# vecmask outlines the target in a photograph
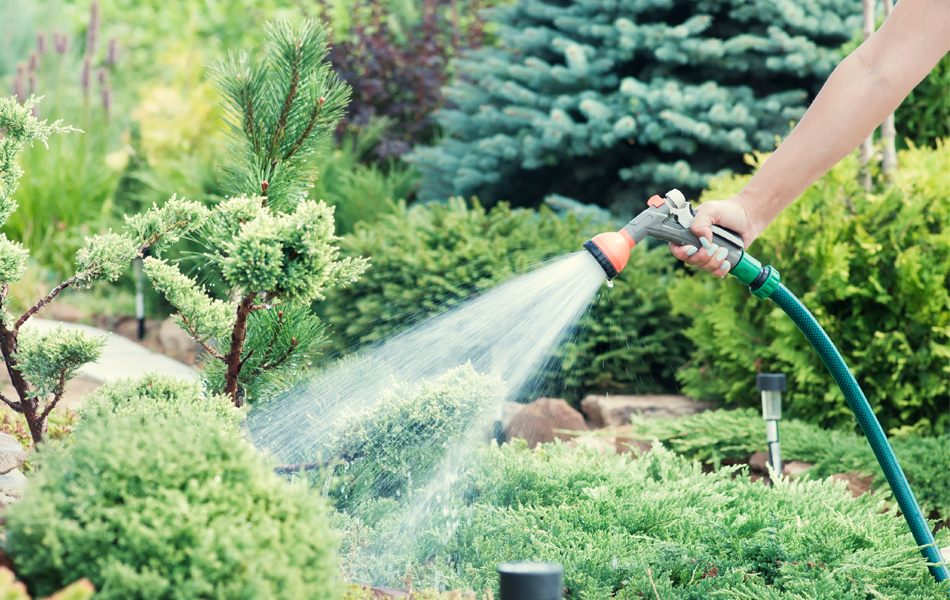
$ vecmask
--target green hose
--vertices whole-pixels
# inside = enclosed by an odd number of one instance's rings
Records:
[[[770,266],[762,267],[758,261],[745,254],[732,272],[742,284],[749,285],[753,294],[760,298],[769,298],[785,312],[800,329],[817,352],[837,383],[870,444],[918,546],[929,564],[928,568],[938,583],[950,579],[950,573],[936,543],[935,539],[881,426],[858,383],[835,346],[814,317],[796,297],[781,283],[779,273]]]

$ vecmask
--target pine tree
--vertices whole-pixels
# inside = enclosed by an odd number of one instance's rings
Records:
[[[127,234],[109,232],[86,239],[86,245],[77,252],[77,271],[17,318],[7,310],[9,285],[17,283],[25,272],[29,251],[0,233],[0,351],[18,399],[14,401],[0,394],[0,400],[25,417],[34,445],[42,441],[50,414],[62,398],[66,383],[77,375],[82,365],[97,360],[107,338],[90,336],[84,332],[59,329],[44,334],[21,328],[29,319],[66,289],[86,289],[97,283],[115,281],[134,258],[141,257],[146,248],[154,255],[158,255],[181,237],[201,225],[209,213],[202,205],[172,198],[161,208],[155,207],[143,214],[126,218]],[[0,98],[0,168],[0,225],[18,208],[13,198],[22,171],[17,163],[17,157],[27,144],[39,141],[45,144],[50,134],[77,132],[60,121],[51,124],[35,119],[33,108],[39,100],[31,98],[20,105],[14,97]]]
[[[232,140],[231,163],[224,168],[223,186],[233,196],[215,207],[205,227],[196,234],[205,240],[202,269],[215,274],[227,289],[229,301],[211,298],[205,287],[163,260],[148,258],[143,265],[147,275],[177,311],[176,320],[208,353],[204,371],[208,389],[228,395],[238,407],[248,399],[282,388],[318,354],[325,329],[308,307],[328,286],[355,281],[369,263],[364,259],[338,259],[332,207],[306,198],[315,173],[306,162],[331,138],[351,92],[326,62],[328,29],[308,20],[295,30],[287,21],[267,23],[263,60],[256,60],[246,50],[212,64],[214,82],[225,99]]]
[[[438,147],[418,147],[407,158],[425,173],[420,198],[442,201],[451,196],[477,194],[488,205],[501,198],[517,205],[538,205],[547,193],[559,193],[586,202],[628,211],[657,191],[673,186],[693,192],[702,188],[711,176],[727,169],[743,170],[742,155],[752,150],[772,150],[775,142],[803,112],[841,56],[837,49],[860,26],[860,6],[828,0],[800,3],[787,0],[569,0],[518,0],[491,9],[490,20],[497,24],[498,46],[472,50],[455,63],[459,78],[446,89],[446,98],[457,107],[440,111],[437,119],[448,135]]]

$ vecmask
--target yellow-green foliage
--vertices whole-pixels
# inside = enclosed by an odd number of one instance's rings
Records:
[[[53,450],[44,454],[41,466],[24,493],[22,501],[8,508],[5,549],[34,594],[48,594],[81,577],[88,577],[97,588],[96,598],[107,600],[211,598],[298,599],[329,600],[336,597],[336,536],[329,531],[324,501],[304,488],[281,481],[260,454],[248,445],[236,426],[224,427],[220,419],[204,419],[197,411],[161,414],[145,407],[130,414],[97,416],[75,433],[69,451]]]
[[[780,270],[784,284],[811,310],[843,354],[887,432],[940,434],[950,425],[947,408],[950,338],[950,180],[945,173],[950,160],[950,144],[938,144],[936,148],[912,148],[899,153],[900,166],[892,185],[867,193],[858,184],[858,163],[856,155],[843,160],[778,217],[749,248],[750,254]],[[731,279],[722,282],[708,277],[681,277],[670,290],[673,298],[689,299],[675,304],[676,310],[695,317],[687,334],[697,346],[691,363],[677,375],[687,394],[732,405],[758,405],[754,382],[756,372],[780,372],[788,375],[787,409],[790,415],[825,426],[850,427],[853,423],[851,412],[829,373],[799,330],[772,302],[753,299],[746,288]],[[736,176],[716,180],[700,200],[727,198],[740,190],[750,177]],[[757,167],[767,156],[758,154],[752,161]]]
[[[508,561],[557,561],[565,566],[565,598],[606,600],[730,598],[784,600],[807,598],[892,598],[930,600],[950,591],[950,583],[935,583],[902,518],[880,511],[882,501],[875,494],[853,498],[838,481],[779,481],[773,488],[735,476],[733,467],[705,475],[699,464],[674,455],[658,444],[642,458],[606,457],[594,449],[576,449],[557,442],[532,451],[511,446],[485,448],[476,466],[458,485],[467,492],[467,499],[434,512],[426,524],[426,541],[416,550],[417,580],[428,585],[429,576],[439,570],[441,584],[449,588],[482,590],[497,585],[496,565]],[[949,543],[946,530],[936,536],[940,545]]]
[[[5,567],[0,567],[0,600],[31,600],[25,584],[16,580],[14,573]],[[81,579],[43,600],[87,600],[94,595],[95,589],[91,582],[86,579]]]

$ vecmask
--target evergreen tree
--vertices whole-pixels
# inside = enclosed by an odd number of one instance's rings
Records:
[[[222,281],[230,300],[215,300],[192,278],[182,274],[177,266],[154,258],[145,259],[145,273],[178,312],[175,317],[181,327],[202,345],[209,356],[204,371],[209,390],[227,394],[235,405],[283,387],[317,355],[325,329],[308,307],[328,286],[354,281],[368,265],[364,259],[338,259],[332,207],[306,198],[316,172],[306,163],[331,137],[349,99],[350,88],[340,80],[327,61],[327,29],[308,20],[295,30],[287,21],[266,24],[265,57],[258,61],[244,50],[212,65],[213,78],[226,103],[233,143],[222,184],[232,197],[218,205],[198,234],[206,243],[201,270]]]
[[[777,136],[785,135],[842,56],[837,50],[860,25],[860,5],[824,0],[793,2],[787,0],[516,0],[512,4],[491,8],[490,19],[497,24],[498,46],[472,50],[457,61],[458,79],[446,90],[447,99],[457,107],[437,114],[448,136],[437,147],[419,147],[407,158],[425,173],[420,197],[429,201],[476,194],[488,205],[501,198],[518,205],[538,205],[547,193],[558,193],[627,213],[655,192],[675,185],[692,193],[702,188],[710,177],[727,169],[743,169],[742,155],[752,150],[772,150]]]
[[[97,360],[106,341],[106,337],[92,337],[81,331],[58,329],[44,334],[21,328],[29,319],[66,289],[87,289],[96,283],[115,281],[133,258],[141,257],[146,249],[157,256],[185,234],[200,226],[208,216],[208,211],[199,204],[173,198],[162,208],[155,207],[143,214],[126,218],[127,233],[120,234],[111,232],[85,239],[87,244],[76,253],[76,273],[61,283],[18,318],[7,311],[9,285],[17,283],[25,272],[29,250],[0,233],[0,350],[18,400],[10,399],[0,394],[0,400],[25,417],[34,444],[40,443],[47,428],[48,417],[63,396],[66,383],[77,375],[84,364]],[[0,226],[16,209],[18,204],[12,199],[22,172],[16,160],[26,145],[38,141],[45,143],[49,135],[76,131],[58,121],[50,125],[45,121],[39,122],[33,115],[36,99],[30,98],[20,105],[14,97],[0,98],[0,168]]]

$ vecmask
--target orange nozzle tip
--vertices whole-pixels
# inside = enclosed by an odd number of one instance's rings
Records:
[[[625,232],[621,231],[619,232],[605,232],[597,235],[592,238],[591,243],[599,249],[602,255],[613,269],[613,274],[607,267],[607,265],[601,264],[607,273],[608,277],[613,277],[624,269],[629,259],[630,253],[635,244],[634,240]],[[601,263],[604,263],[596,254],[592,252]]]

